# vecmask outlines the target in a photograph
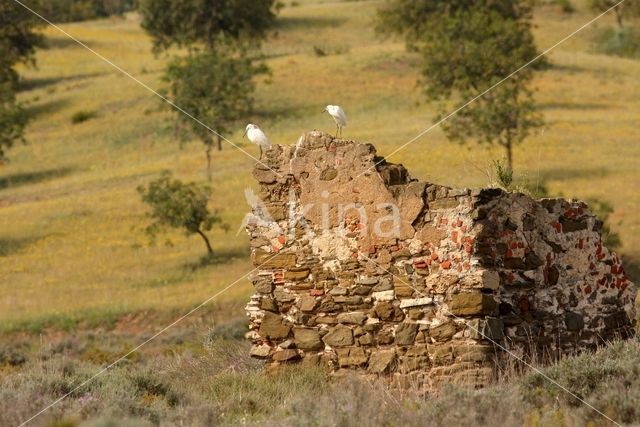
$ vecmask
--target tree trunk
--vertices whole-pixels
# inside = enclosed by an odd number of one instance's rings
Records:
[[[207,164],[207,177],[209,182],[212,182],[212,178],[211,155],[211,151],[212,149],[211,144],[207,144],[206,152]]]
[[[199,230],[195,231],[201,236],[204,241],[206,245],[208,254],[209,256],[213,255],[214,252],[211,245],[209,240],[203,231]]]
[[[504,145],[506,151],[507,157],[507,164],[509,172],[513,173],[513,158],[512,147],[512,143],[511,141],[507,141]]]
[[[620,30],[621,29],[623,28],[623,16],[621,8],[624,5],[619,5],[619,6],[615,8],[616,21]]]
[[[217,143],[218,151],[222,151],[222,139],[218,134],[217,136]]]

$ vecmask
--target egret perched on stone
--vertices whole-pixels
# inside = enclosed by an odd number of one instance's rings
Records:
[[[253,124],[247,124],[245,132],[243,136],[246,135],[249,140],[260,147],[260,158],[262,160],[263,150],[270,148],[272,144],[265,134],[257,125]]]
[[[340,106],[334,105],[327,105],[323,112],[328,112],[333,118],[336,123],[336,138],[339,132],[342,137],[342,129],[347,126],[347,119],[346,115],[344,111]]]

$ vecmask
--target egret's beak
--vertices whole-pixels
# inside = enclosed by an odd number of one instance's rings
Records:
[[[248,131],[246,128],[243,134],[243,139],[245,137]]]
[[[327,111],[326,107],[321,113],[327,112]]]

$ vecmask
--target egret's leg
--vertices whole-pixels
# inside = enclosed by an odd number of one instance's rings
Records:
[[[259,161],[260,159],[261,161],[263,154],[263,150],[261,145],[259,145],[260,153]]]
[[[335,137],[337,138],[338,136],[339,125],[337,123],[336,126],[336,133]]]

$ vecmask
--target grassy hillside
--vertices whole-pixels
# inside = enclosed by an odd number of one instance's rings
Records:
[[[171,129],[172,117],[159,99],[54,29],[44,29],[49,48],[37,53],[37,68],[24,68],[20,96],[33,118],[27,134],[28,144],[9,151],[11,161],[0,168],[0,425],[13,425],[29,416],[196,305],[250,271],[248,241],[242,230],[235,235],[245,213],[244,189],[257,187],[249,175],[254,161],[228,145],[214,156],[214,196],[211,202],[231,227],[231,232],[212,231],[216,262],[201,263],[205,248],[199,238],[170,234],[171,245],[150,246],[143,233],[145,209],[135,189],[168,168],[185,180],[205,180],[205,153],[198,140],[180,146]],[[413,393],[398,399],[378,385],[331,385],[321,372],[286,370],[274,376],[265,375],[258,364],[246,360],[243,306],[252,292],[248,280],[241,280],[212,304],[133,355],[86,390],[77,392],[36,424],[71,425],[88,418],[91,425],[108,425],[106,419],[130,419],[133,425],[259,422],[300,425],[316,416],[318,425],[352,425],[363,410],[371,412],[371,424],[404,422],[409,425],[431,423],[470,425],[492,422],[508,425],[562,425],[605,424],[597,414],[558,393],[538,376],[502,378],[509,383],[479,393],[456,389],[428,402]],[[430,126],[435,114],[418,86],[418,58],[406,53],[402,42],[378,39],[371,28],[378,1],[333,1],[302,0],[288,3],[279,15],[278,28],[263,46],[272,75],[259,83],[256,113],[245,121],[259,124],[275,143],[292,144],[301,133],[315,128],[333,132],[333,121],[319,112],[328,103],[342,104],[351,120],[344,136],[373,143],[384,156]],[[620,250],[637,283],[640,279],[640,167],[640,79],[640,62],[594,54],[591,41],[614,20],[609,15],[552,52],[550,69],[539,75],[535,83],[548,127],[515,150],[515,165],[520,178],[548,188],[550,195],[606,200],[615,210],[608,221],[623,243]],[[637,341],[564,362],[546,371],[619,421],[638,421]],[[406,165],[414,177],[453,186],[484,186],[490,161],[503,156],[499,149],[450,144],[437,128],[389,159]],[[165,57],[156,58],[135,14],[121,18],[62,25],[64,29],[152,87],[161,89]],[[582,0],[575,1],[577,12],[569,16],[549,7],[535,10],[535,37],[542,51],[593,17]],[[259,150],[242,139],[243,123],[227,138],[257,156]],[[79,112],[90,118],[74,124],[72,118]],[[355,396],[353,406],[345,406],[346,396]],[[318,414],[318,401],[327,409]]]
[[[180,147],[171,130],[171,115],[152,94],[52,28],[45,29],[49,48],[37,54],[37,68],[23,69],[24,81],[21,95],[34,119],[27,135],[29,144],[11,151],[11,162],[0,167],[0,324],[5,330],[33,326],[56,319],[63,323],[147,309],[165,310],[197,304],[250,269],[245,233],[235,234],[247,209],[243,190],[254,186],[250,174],[253,161],[229,145],[215,156],[215,195],[211,205],[218,208],[233,231],[212,233],[220,257],[216,265],[197,266],[204,249],[199,241],[178,234],[170,237],[174,245],[149,247],[141,231],[145,210],[134,189],[166,168],[185,179],[204,180],[204,153],[197,140]],[[258,87],[256,114],[245,121],[258,122],[276,143],[291,144],[302,132],[316,128],[332,131],[332,121],[319,113],[326,103],[340,103],[347,111],[351,120],[345,136],[374,143],[382,154],[389,153],[430,125],[434,114],[417,87],[417,58],[405,54],[403,43],[376,38],[371,28],[377,2],[307,2],[281,10],[277,32],[263,45],[273,74]],[[517,172],[534,182],[545,183],[552,194],[581,198],[597,197],[613,204],[612,229],[622,235],[622,253],[631,264],[640,262],[639,170],[640,104],[640,62],[593,54],[590,45],[598,29],[613,22],[608,17],[555,50],[550,57],[554,66],[535,82],[548,127],[516,150]],[[488,162],[503,155],[496,149],[451,145],[437,128],[389,159],[406,165],[415,177],[455,186],[486,186]],[[161,78],[166,57],[154,58],[150,53],[150,43],[133,14],[123,18],[64,25],[64,29],[156,89],[164,87]],[[536,38],[541,49],[550,45],[592,17],[580,3],[576,14],[566,16],[553,9],[540,9],[536,14]],[[245,299],[251,290],[244,280],[221,298],[225,300]],[[228,138],[257,155],[257,149],[241,140],[242,125]],[[95,113],[97,117],[72,125],[72,116],[79,112]],[[326,52],[328,56],[316,56],[314,46]]]

